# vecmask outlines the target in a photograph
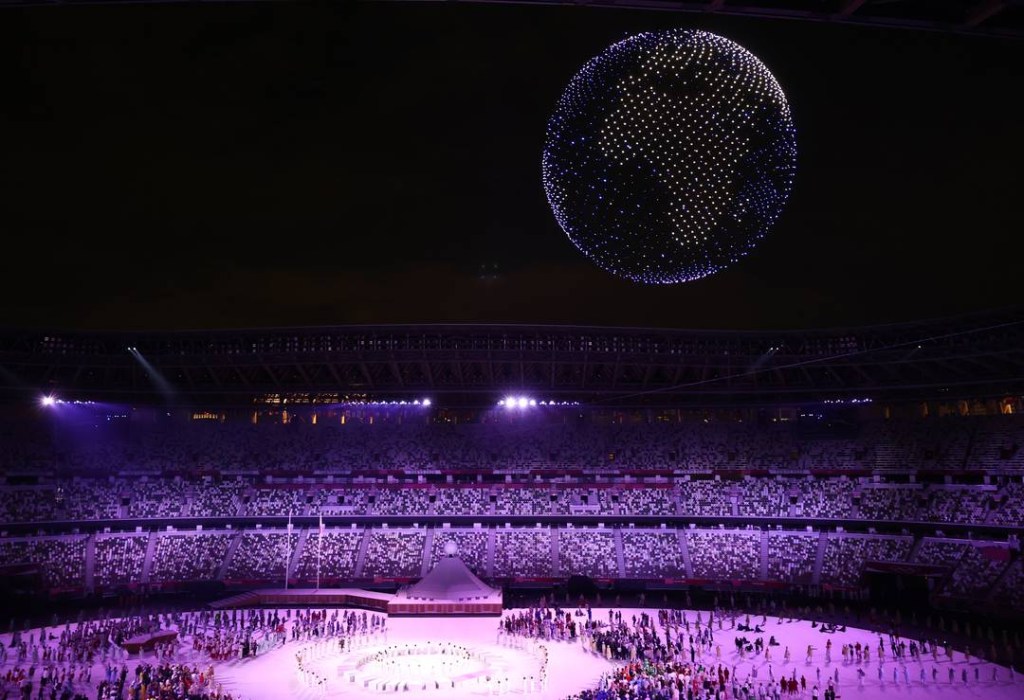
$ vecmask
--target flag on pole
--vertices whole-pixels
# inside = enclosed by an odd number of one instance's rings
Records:
[[[990,546],[979,546],[977,549],[981,555],[990,561],[1002,562],[1009,561],[1010,557],[1010,551],[1008,547],[994,546],[988,545]]]

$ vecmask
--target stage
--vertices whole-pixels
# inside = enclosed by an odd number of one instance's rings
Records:
[[[356,589],[281,589],[262,589],[250,591],[223,599],[210,604],[213,609],[275,607],[314,608],[321,607],[354,607],[387,614],[389,605],[396,597],[392,594]]]
[[[409,616],[499,616],[503,610],[501,596],[466,600],[454,600],[421,598],[355,589],[262,589],[244,593],[217,601],[210,605],[215,609],[278,607],[313,608],[324,607],[354,607],[387,614],[394,617]]]
[[[263,589],[246,592],[215,602],[210,606],[216,609],[264,607],[357,607],[394,616],[500,616],[503,608],[503,594],[501,590],[487,585],[471,572],[456,554],[455,546],[450,542],[445,554],[425,576],[415,583],[401,587],[395,595],[358,589]]]

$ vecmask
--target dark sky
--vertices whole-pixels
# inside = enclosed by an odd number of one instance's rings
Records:
[[[493,321],[726,328],[793,328],[878,323],[944,315],[1020,303],[1023,141],[1019,108],[1024,44],[1006,40],[804,23],[590,9],[425,3],[336,3],[333,7],[267,3],[0,10],[0,218],[5,242],[0,280],[0,325],[70,328],[202,328],[400,322]],[[578,254],[552,218],[539,177],[546,120],[566,83],[585,61],[632,32],[671,27],[707,28],[745,45],[773,71],[789,98],[798,132],[799,165],[792,197],[777,225],[752,255],[712,278],[673,287],[645,287],[612,277]],[[498,265],[497,279],[480,279],[480,264]]]

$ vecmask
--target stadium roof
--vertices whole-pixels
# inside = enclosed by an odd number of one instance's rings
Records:
[[[915,29],[1012,38],[1024,38],[1024,3],[1019,0],[708,0],[693,1],[672,0],[455,0],[459,2],[511,5],[562,6],[752,17]],[[0,7],[155,4],[166,4],[175,0],[0,0]],[[187,5],[189,0],[176,0]],[[440,3],[453,0],[433,0]]]
[[[1002,396],[1024,393],[1024,309],[1014,308],[955,318],[859,328],[798,331],[714,331],[560,326],[436,324],[170,332],[72,332],[25,330],[0,331],[0,395],[9,401],[51,392],[66,398],[213,406],[250,404],[264,395],[353,396],[396,399],[430,397],[445,405],[487,405],[508,392],[528,392],[550,400],[570,400],[609,406],[663,406],[797,403],[833,399],[905,400]]]
[[[1019,38],[1024,36],[1024,4],[1018,0],[937,0],[915,1],[871,0],[705,0],[694,2],[675,0],[460,0],[466,2],[531,5],[565,5],[600,8],[726,15],[905,28]]]

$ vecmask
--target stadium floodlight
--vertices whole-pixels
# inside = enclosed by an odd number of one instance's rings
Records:
[[[516,397],[512,396],[508,396],[505,400],[504,404],[507,409],[515,408],[517,401]]]
[[[520,408],[526,408],[529,402],[528,397],[519,397],[517,400],[517,406]]]
[[[40,402],[43,407],[53,407],[56,403],[56,398],[51,395],[45,395],[40,398]]]
[[[421,405],[427,407],[431,406],[432,402],[430,398],[425,398],[423,399],[422,400]]]

